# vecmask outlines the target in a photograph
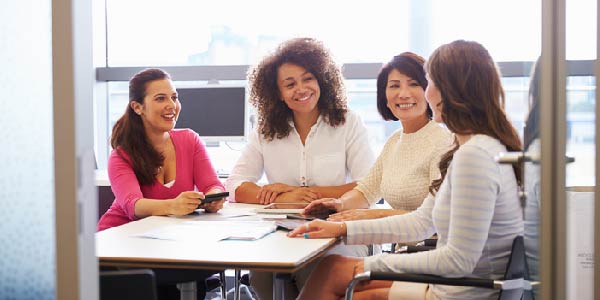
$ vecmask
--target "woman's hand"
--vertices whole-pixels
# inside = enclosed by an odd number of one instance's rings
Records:
[[[224,207],[223,206],[225,199],[219,199],[221,200],[216,200],[212,202],[208,203],[201,204],[199,208],[201,208],[205,210],[205,212],[210,213],[215,213]]]
[[[189,191],[185,192],[181,192],[177,198],[171,200],[169,210],[169,214],[179,216],[186,215],[191,213],[197,209],[200,204],[202,199],[204,198],[204,194],[200,192],[194,191]]]
[[[288,237],[293,237],[304,236],[304,238],[330,238],[335,237],[346,236],[347,230],[345,223],[341,222],[332,222],[320,220],[314,220],[310,222],[298,227],[292,231],[288,233]]]
[[[272,183],[274,184],[269,184],[262,186],[256,196],[260,204],[268,204],[274,202],[277,196],[283,193],[292,191],[299,187],[291,186],[286,184],[280,183]]]
[[[199,206],[199,208],[203,209],[208,213],[214,213],[223,208],[223,205],[225,201],[225,198],[221,198],[221,199],[213,201],[209,203],[204,203]],[[206,192],[206,195],[221,193],[223,192],[222,190],[218,188],[214,188]]]
[[[304,210],[303,213],[305,215],[317,215],[333,211],[338,211],[338,212],[343,210],[343,205],[342,200],[335,198],[323,198],[312,201]]]
[[[407,213],[406,211],[398,209],[352,209],[333,214],[328,217],[327,221],[345,221],[356,220],[375,219],[382,218],[395,215],[399,215]]]
[[[382,213],[380,209],[354,209],[340,212],[330,215],[327,220],[330,221],[338,221],[336,222],[343,221],[356,220],[375,219],[384,217],[386,215]]]
[[[313,190],[308,187],[300,187],[291,191],[279,194],[276,198],[274,202],[282,203],[299,202],[311,202],[321,198],[320,194]]]

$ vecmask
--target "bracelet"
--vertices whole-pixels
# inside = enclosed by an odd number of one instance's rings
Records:
[[[345,223],[346,222],[341,222],[340,226],[341,230],[341,236],[343,236],[347,235],[347,227]]]

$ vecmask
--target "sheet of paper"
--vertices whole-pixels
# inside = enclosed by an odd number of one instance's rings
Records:
[[[261,238],[269,233],[275,231],[276,227],[275,222],[271,221],[230,221],[226,222],[204,221],[185,221],[178,224],[164,226],[139,234],[133,236],[138,237],[164,240],[185,241],[196,241],[200,235],[204,241],[218,241],[226,239],[234,239],[253,240]]]

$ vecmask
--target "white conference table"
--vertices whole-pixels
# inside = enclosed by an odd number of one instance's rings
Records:
[[[262,206],[227,202],[223,210],[216,214],[194,214],[182,217],[153,216],[112,228],[96,233],[96,254],[102,266],[163,268],[210,269],[218,270],[229,269],[236,269],[236,298],[239,298],[237,281],[240,270],[268,271],[277,274],[294,272],[309,262],[319,257],[336,244],[337,239],[314,239],[290,238],[286,236],[286,231],[278,230],[258,240],[251,241],[229,240],[216,241],[212,240],[203,240],[201,236],[184,240],[166,240],[145,238],[134,236],[154,229],[193,220],[210,220],[210,226],[218,226],[219,222],[248,220],[252,219],[256,220],[259,216],[238,217],[242,214],[251,214],[254,209]],[[284,289],[282,280],[274,275],[274,299],[282,299]]]

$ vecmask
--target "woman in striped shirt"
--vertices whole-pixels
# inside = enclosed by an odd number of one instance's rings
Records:
[[[437,232],[439,239],[435,250],[420,253],[396,255],[385,254],[364,258],[333,256],[326,258],[312,274],[300,295],[300,299],[338,299],[343,296],[347,285],[356,274],[365,271],[376,271],[422,273],[453,277],[501,278],[505,270],[513,239],[523,233],[523,220],[518,198],[518,184],[521,180],[521,166],[499,165],[493,157],[500,152],[521,150],[521,143],[517,133],[508,120],[503,110],[504,94],[497,67],[486,49],[478,43],[459,40],[436,49],[425,66],[429,83],[426,92],[426,98],[433,111],[434,120],[445,124],[456,136],[455,147],[443,156],[440,165],[441,179],[432,182],[429,195],[417,210],[408,214],[379,219],[342,222],[313,221],[306,226],[290,232],[290,236],[313,238],[345,236],[346,244],[360,244],[398,242],[421,240]],[[371,281],[357,289],[355,299],[497,299],[497,292],[478,288],[446,286],[395,282]]]

